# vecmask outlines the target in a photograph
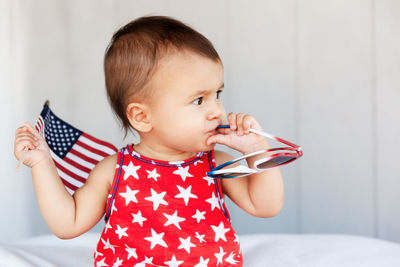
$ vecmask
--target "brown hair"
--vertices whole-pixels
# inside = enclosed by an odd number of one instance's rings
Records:
[[[113,111],[121,123],[122,128],[125,130],[125,137],[129,129],[133,129],[129,122],[126,113],[127,106],[131,100],[142,100],[147,98],[151,95],[144,88],[154,73],[159,60],[173,50],[185,49],[219,62],[221,61],[218,54],[210,41],[201,34],[178,20],[169,17],[161,16],[150,16],[148,17],[142,17],[132,21],[118,30],[113,36],[109,45],[106,50],[104,61],[105,80],[108,98]]]

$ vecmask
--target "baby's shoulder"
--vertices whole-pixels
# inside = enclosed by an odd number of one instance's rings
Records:
[[[90,176],[95,177],[96,180],[101,180],[108,184],[110,187],[113,181],[115,170],[118,158],[118,154],[117,153],[106,157],[99,162],[97,164],[93,169],[90,174]]]

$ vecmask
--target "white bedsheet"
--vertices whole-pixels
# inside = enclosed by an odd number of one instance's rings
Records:
[[[296,235],[264,234],[262,235],[241,235],[240,239],[244,258],[244,266],[253,267],[275,266],[284,267],[294,266],[305,267],[329,267],[334,266],[347,267],[400,267],[400,244],[369,238],[345,235]],[[61,240],[53,236],[42,236],[11,244],[0,244],[0,266],[13,267],[38,266],[42,267],[59,266],[73,266],[78,267],[93,266],[92,255],[99,237],[96,233],[88,233],[80,237],[70,240]]]

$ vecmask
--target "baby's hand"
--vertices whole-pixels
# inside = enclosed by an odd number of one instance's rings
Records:
[[[225,128],[218,129],[218,134],[211,136],[207,141],[208,145],[217,143],[225,145],[231,148],[239,151],[245,154],[269,148],[269,144],[266,138],[257,134],[253,133],[249,131],[250,128],[258,130],[262,130],[261,127],[257,121],[253,116],[240,113],[237,114],[232,112],[228,114],[228,119],[230,127],[229,129],[223,129]]]
[[[14,150],[14,154],[17,160],[21,160],[20,159],[25,152],[22,163],[31,168],[40,162],[46,159],[50,159],[51,157],[49,148],[45,140],[29,123],[25,123],[24,126],[19,127],[16,131],[15,135]]]

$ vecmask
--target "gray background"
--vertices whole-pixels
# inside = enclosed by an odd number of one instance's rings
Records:
[[[214,44],[224,61],[226,89],[223,96],[227,111],[250,113],[256,116],[266,131],[302,145],[305,153],[301,160],[282,169],[285,178],[286,200],[284,209],[277,217],[269,219],[254,218],[228,203],[237,233],[336,233],[368,236],[400,242],[400,178],[399,152],[400,148],[399,100],[400,96],[400,0],[347,0],[217,1],[163,1],[104,1],[44,1],[1,0],[0,5],[0,81],[1,95],[0,110],[1,128],[0,177],[1,183],[0,206],[0,241],[18,240],[31,236],[49,233],[38,209],[28,167],[15,173],[16,161],[13,156],[13,139],[15,129],[26,121],[34,123],[45,100],[50,99],[54,112],[82,130],[120,146],[137,140],[133,135],[124,140],[106,100],[102,67],[103,54],[112,34],[116,29],[134,18],[144,15],[170,15],[182,20],[207,36]],[[102,229],[100,224],[94,230]]]

